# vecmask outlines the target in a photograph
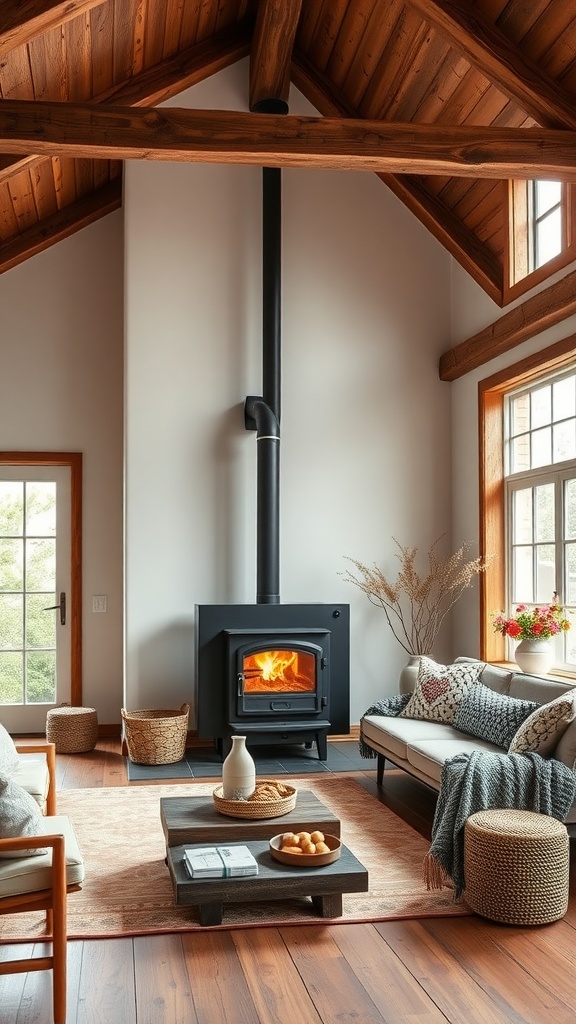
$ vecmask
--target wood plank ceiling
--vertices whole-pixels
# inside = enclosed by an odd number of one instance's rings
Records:
[[[1,0],[0,21],[0,272],[6,271],[121,205],[123,160],[133,158],[195,160],[354,168],[375,172],[498,303],[502,304],[508,210],[508,179],[550,175],[576,182],[576,0],[219,0]],[[276,113],[236,114],[150,109],[247,55],[251,55],[248,106],[254,112],[264,99],[287,99],[291,80],[321,114],[321,118],[301,118]]]

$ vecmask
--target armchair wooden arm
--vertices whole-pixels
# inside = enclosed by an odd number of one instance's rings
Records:
[[[0,915],[4,914],[42,910],[46,910],[47,938],[51,936],[52,954],[19,959],[0,961],[0,975],[45,970],[53,970],[53,1008],[54,1024],[65,1024],[66,1014],[67,927],[66,917],[67,903],[67,892],[80,888],[76,885],[67,888],[66,879],[65,838],[60,834],[0,839],[0,851],[14,851],[48,847],[52,849],[52,862],[51,885],[49,889],[27,891],[2,897],[2,885],[0,880]],[[25,888],[26,873],[22,874],[22,884]],[[29,858],[30,864],[37,858]]]
[[[52,816],[57,813],[56,767],[56,756],[55,743],[50,741],[26,742],[17,741],[15,744],[18,753],[45,753],[49,780],[48,789],[46,800],[46,816]]]

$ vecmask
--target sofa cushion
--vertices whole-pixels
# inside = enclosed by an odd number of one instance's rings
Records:
[[[4,775],[10,775],[18,768],[19,760],[19,756],[12,738],[4,726],[0,722],[0,773]]]
[[[480,683],[470,688],[456,710],[454,724],[458,730],[494,744],[507,750],[519,727],[529,715],[540,706],[534,701],[522,700],[498,693]]]
[[[429,658],[422,656],[415,689],[400,717],[420,719],[431,721],[453,723],[456,708],[469,689],[478,679],[484,666],[484,662],[464,662],[447,666],[438,664]]]
[[[472,739],[468,736],[451,728],[451,737],[442,739],[427,739],[415,740],[407,750],[409,764],[423,774],[434,780],[440,786],[441,774],[445,761],[459,754],[470,754],[477,750],[498,751],[498,747],[488,742],[477,739]]]
[[[369,715],[362,718],[362,737],[369,746],[374,745],[383,746],[390,751],[391,759],[395,756],[403,760],[407,760],[407,745],[412,743],[415,739],[442,738],[448,739],[453,736],[454,730],[450,725],[423,720]]]
[[[544,757],[548,756],[553,752],[566,729],[576,716],[575,693],[570,693],[558,697],[554,700],[537,708],[521,725],[512,739],[509,749],[509,753],[521,753],[536,752]]]
[[[554,679],[545,678],[525,673],[518,672],[513,674],[510,684],[509,695],[518,698],[533,700],[539,704],[544,704],[549,702],[562,694],[573,692],[575,688],[574,684]]]
[[[0,838],[16,838],[37,835],[44,819],[39,807],[31,795],[14,781],[10,776],[0,774]],[[46,853],[47,849],[37,848],[32,848],[28,850],[8,851],[0,851],[0,857],[9,859],[27,857],[39,856]]]

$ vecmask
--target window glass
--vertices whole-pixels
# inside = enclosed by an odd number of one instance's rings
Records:
[[[509,454],[506,480],[507,591],[508,613],[518,604],[550,604],[557,593],[568,617],[574,616],[574,629],[555,638],[555,666],[572,670],[576,669],[576,372],[565,373],[510,394],[504,404],[504,443]],[[514,655],[512,643],[507,655]]]
[[[562,190],[560,182],[554,181],[538,180],[534,182],[535,206],[535,217],[540,217],[561,201]]]

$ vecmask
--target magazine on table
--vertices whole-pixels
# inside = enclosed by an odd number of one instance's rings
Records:
[[[258,874],[258,864],[246,845],[232,845],[216,847],[186,848],[184,854],[184,862],[186,869],[192,878],[225,877],[234,877],[249,876]]]

